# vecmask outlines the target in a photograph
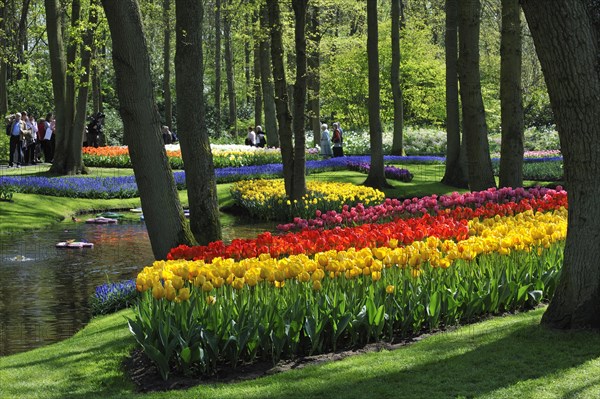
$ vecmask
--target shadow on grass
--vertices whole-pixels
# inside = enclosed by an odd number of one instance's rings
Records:
[[[600,356],[600,335],[592,332],[569,332],[551,331],[539,326],[530,324],[516,327],[472,329],[468,326],[442,337],[435,337],[397,351],[367,355],[318,367],[309,367],[301,371],[294,371],[276,376],[277,394],[262,395],[261,391],[246,397],[295,398],[397,398],[449,398],[487,395],[525,381],[539,379],[555,374],[559,375]],[[581,386],[574,386],[569,396],[585,390],[590,381],[586,378]]]

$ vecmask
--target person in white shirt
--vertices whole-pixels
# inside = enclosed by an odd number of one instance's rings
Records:
[[[248,133],[247,137],[245,141],[245,144],[251,146],[256,146],[257,143],[256,134],[253,127],[251,125],[248,129]]]

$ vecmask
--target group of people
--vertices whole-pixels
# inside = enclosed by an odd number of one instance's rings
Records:
[[[8,117],[6,128],[6,134],[10,137],[9,150],[9,167],[15,166],[19,168],[23,165],[32,165],[42,162],[41,157],[44,156],[44,162],[52,162],[54,153],[55,133],[55,122],[53,114],[49,113],[45,118],[40,118],[37,122],[34,116],[25,112],[18,112]]]
[[[103,126],[105,117],[105,113],[99,112],[97,114],[93,115],[89,118],[90,121],[86,127],[85,132],[83,139],[83,147],[93,147],[97,148],[99,145],[100,139],[103,133]]]
[[[325,158],[334,157],[340,157],[344,156],[343,149],[343,131],[341,127],[339,122],[335,122],[332,127],[333,131],[331,135],[328,129],[328,125],[324,123],[321,126],[321,137],[320,144],[321,150],[320,154]]]
[[[261,126],[257,124],[256,130],[251,125],[248,129],[248,133],[245,142],[246,145],[264,148],[267,144],[266,137],[265,133],[263,131]]]

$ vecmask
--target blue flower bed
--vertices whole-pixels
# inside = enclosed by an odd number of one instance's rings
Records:
[[[139,196],[137,185],[134,176],[110,177],[60,177],[2,176],[0,180],[0,189],[9,189],[15,192],[30,193],[63,197],[105,199],[114,198],[130,198]],[[283,177],[283,167],[281,163],[251,166],[218,168],[214,170],[217,183],[225,183],[237,181],[242,179]],[[308,173],[347,169],[350,164],[370,164],[370,156],[349,156],[320,160],[306,161],[306,168]],[[441,164],[445,163],[445,157],[435,156],[384,156],[384,161],[388,163],[409,164]],[[531,158],[525,159],[525,164],[554,165],[562,166],[562,157],[548,157],[546,158]],[[174,175],[177,188],[181,190],[186,188],[185,171],[176,171]],[[563,170],[531,173],[537,178],[554,176]],[[408,181],[409,176],[405,174],[399,180]],[[394,178],[387,171],[385,177]],[[493,163],[498,165],[497,158]]]
[[[109,283],[96,287],[95,293],[90,300],[90,305],[93,315],[98,315],[112,313],[116,311],[130,306],[134,303],[138,296],[134,279],[113,283]]]
[[[396,180],[404,182],[409,182],[413,180],[413,175],[406,169],[397,168],[397,167],[389,165],[384,166],[384,171],[385,177],[389,179]],[[370,163],[365,162],[361,163],[349,162],[347,164],[349,169],[359,171],[363,173],[369,173],[370,169]]]

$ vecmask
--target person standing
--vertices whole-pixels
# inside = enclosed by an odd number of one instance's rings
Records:
[[[343,138],[341,129],[338,122],[337,124],[337,122],[333,124],[333,133],[332,137],[333,147],[333,157],[341,157],[344,155],[343,152]]]
[[[25,154],[24,163],[32,165],[36,164],[35,150],[37,142],[37,124],[32,114],[28,114],[30,115],[24,117],[25,122],[27,131],[29,132],[26,137],[25,144]]]
[[[256,129],[256,146],[258,147],[263,148],[267,145],[266,137],[265,133],[263,131],[261,126],[257,124]]]
[[[321,150],[320,154],[325,158],[329,158],[333,155],[331,145],[329,133],[327,124],[322,124],[321,127],[321,140],[320,142]]]
[[[44,124],[44,136],[42,144],[44,154],[44,158],[45,162],[49,163],[53,163],[54,147],[54,132],[55,126],[54,117],[52,113],[48,113],[45,119]]]
[[[172,144],[173,142],[173,137],[168,126],[164,125],[161,130],[164,144],[166,145],[168,144]]]
[[[9,147],[9,167],[13,167],[15,158],[16,156],[16,167],[20,168],[23,161],[23,156],[21,138],[21,120],[22,116],[21,113],[16,113],[15,118],[12,125],[11,132]]]
[[[246,139],[245,140],[245,144],[251,146],[255,146],[256,144],[256,134],[253,127],[251,126],[249,127],[248,128],[248,134]]]

